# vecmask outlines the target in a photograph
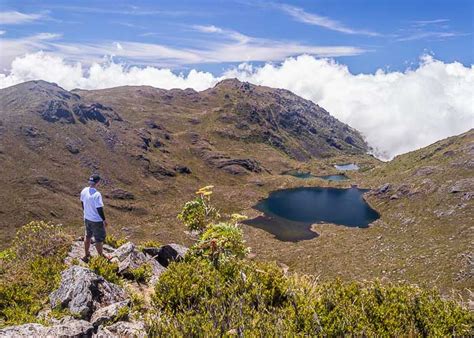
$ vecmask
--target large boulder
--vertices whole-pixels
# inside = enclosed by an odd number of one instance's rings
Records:
[[[148,336],[146,334],[145,326],[143,322],[125,322],[121,321],[106,327],[99,327],[94,337],[135,337],[139,338]]]
[[[59,288],[50,294],[49,298],[52,308],[59,306],[63,308],[68,308],[72,314],[83,319],[89,319],[93,312],[100,308],[126,299],[126,294],[123,289],[116,285],[107,281],[102,277],[96,274],[92,271],[86,268],[80,266],[74,265],[61,273],[61,283]]]
[[[84,320],[79,320],[71,319],[48,327],[44,326],[40,324],[32,323],[15,326],[6,327],[0,330],[0,337],[79,337],[91,337],[95,328],[88,322]]]
[[[120,310],[128,306],[129,306],[130,300],[127,300],[115,303],[110,305],[99,309],[95,312],[93,314],[90,321],[94,327],[98,327],[98,326],[103,324],[116,318]]]

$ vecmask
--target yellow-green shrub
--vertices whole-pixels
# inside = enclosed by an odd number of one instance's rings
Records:
[[[291,336],[298,335],[321,336],[366,335],[370,336],[413,335],[443,336],[472,334],[473,314],[452,301],[443,300],[438,292],[404,284],[389,284],[383,285],[378,282],[355,282],[345,283],[338,280],[326,283],[318,283],[311,279],[294,276],[286,277],[275,265],[250,262],[236,259],[228,260],[217,267],[206,259],[197,258],[173,264],[161,276],[152,299],[155,311],[160,314],[150,321],[150,335],[177,335],[218,336],[234,334],[257,336]]]
[[[6,250],[0,259],[0,326],[19,324],[39,321],[36,316],[48,300],[49,295],[59,284],[61,271],[65,268],[64,259],[70,244],[70,237],[63,232],[62,226],[44,222],[30,222],[19,230],[11,247]]]
[[[108,281],[119,285],[123,285],[123,280],[118,274],[118,264],[114,262],[111,262],[105,258],[101,256],[93,256],[90,260],[89,264],[89,268],[97,274],[103,277]]]
[[[117,248],[121,246],[126,243],[127,243],[127,240],[124,238],[119,238],[111,234],[107,234],[105,239],[104,241],[104,245],[105,244],[112,246],[110,247]]]

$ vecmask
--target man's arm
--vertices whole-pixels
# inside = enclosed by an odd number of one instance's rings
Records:
[[[84,204],[81,200],[81,205],[83,211],[84,209]]]
[[[99,207],[95,209],[97,209],[97,211],[104,222],[105,222],[106,219],[105,216],[104,212],[103,207]]]

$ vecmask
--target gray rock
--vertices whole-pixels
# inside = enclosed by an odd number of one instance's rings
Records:
[[[67,257],[65,259],[65,263],[68,265],[72,265],[73,261],[75,260],[79,260],[79,261],[83,258],[84,254],[84,246],[83,241],[84,240],[80,239],[73,243]],[[114,252],[115,249],[108,245],[104,244],[103,249],[106,254],[110,254]],[[90,252],[92,256],[96,256],[97,252],[94,245],[91,245],[90,250]]]
[[[173,243],[171,244],[162,246],[159,250],[157,256],[156,254],[156,259],[162,266],[167,267],[171,262],[175,261],[179,261],[183,259],[188,250],[188,248],[184,246],[177,244]]]
[[[90,321],[94,327],[98,327],[98,326],[103,324],[108,321],[113,320],[117,315],[121,309],[128,306],[130,302],[129,300],[125,300],[120,302],[114,303],[110,305],[99,309],[95,312],[93,314]]]
[[[379,195],[384,194],[389,191],[391,190],[391,184],[387,183],[385,183],[373,192],[374,195]]]
[[[122,321],[106,327],[100,327],[94,337],[146,337],[146,331],[145,326],[143,322],[124,322]]]
[[[153,259],[153,257],[142,252],[136,249],[133,243],[129,242],[123,245],[116,250],[112,255],[118,262],[119,268],[119,273],[128,278],[130,277],[130,271],[138,268],[144,264],[149,264],[152,269],[152,274],[151,282],[155,283],[160,274],[165,271],[165,267],[161,265],[157,260]]]
[[[59,306],[64,308],[68,308],[71,313],[85,319],[89,319],[93,312],[100,308],[126,299],[126,294],[120,287],[107,281],[102,277],[88,269],[80,266],[74,265],[61,273],[61,283],[59,288],[50,294],[49,298],[52,308]]]
[[[466,192],[470,192],[474,191],[474,178],[465,178],[467,179],[462,179],[457,181],[451,188],[451,193]]]
[[[124,260],[131,252],[135,251],[135,245],[131,242],[127,242],[118,248],[113,252],[111,256],[112,258],[116,258],[119,262]]]
[[[45,326],[38,324],[34,323],[25,324],[16,326],[12,326],[6,327],[0,330],[0,337],[28,337],[41,336],[45,331]]]
[[[130,192],[123,189],[118,188],[111,191],[110,195],[113,199],[126,200],[131,200],[135,199],[135,198],[134,194]]]
[[[0,331],[0,337],[91,337],[94,329],[90,322],[82,320],[71,320],[48,327],[39,324],[33,323],[7,327],[1,330]]]

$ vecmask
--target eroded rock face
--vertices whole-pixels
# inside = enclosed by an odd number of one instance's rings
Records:
[[[49,297],[52,309],[59,305],[63,308],[68,308],[71,313],[83,319],[89,319],[93,312],[100,308],[126,299],[126,294],[120,287],[107,281],[102,277],[88,269],[80,266],[74,265],[61,273],[61,283],[59,288],[55,291],[51,293]]]
[[[59,121],[72,124],[75,123],[74,117],[67,103],[63,101],[55,100],[51,100],[43,105],[40,111],[40,113],[43,119],[49,122],[57,122]]]
[[[84,320],[78,320],[70,319],[72,320],[65,321],[49,327],[35,323],[25,324],[17,326],[11,326],[0,330],[0,337],[91,337],[95,328],[88,322]]]
[[[221,152],[214,150],[214,148],[207,140],[200,139],[198,135],[194,134],[191,137],[191,141],[194,146],[194,151],[210,166],[221,169],[230,174],[237,175],[245,174],[250,172],[259,173],[264,170],[256,160],[248,158],[232,158]]]

